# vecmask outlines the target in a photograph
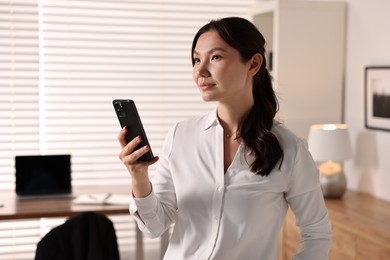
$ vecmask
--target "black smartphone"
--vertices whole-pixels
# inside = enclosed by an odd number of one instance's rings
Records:
[[[142,139],[140,143],[136,146],[135,150],[136,150],[146,145],[149,145],[149,151],[145,154],[139,158],[139,160],[148,162],[154,159],[154,157],[145,132],[140,118],[135,104],[133,100],[125,99],[113,99],[113,105],[121,126],[122,128],[127,126],[126,141],[129,142],[139,135]]]

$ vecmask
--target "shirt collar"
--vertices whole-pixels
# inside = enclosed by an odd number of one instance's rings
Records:
[[[205,121],[204,126],[204,130],[206,130],[210,128],[219,124],[219,122],[217,116],[217,108],[216,108],[208,114]]]

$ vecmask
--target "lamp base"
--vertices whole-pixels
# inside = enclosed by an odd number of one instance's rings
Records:
[[[330,174],[332,175],[320,173],[320,183],[324,198],[341,198],[345,192],[346,190],[346,179],[345,175],[343,171],[340,171],[336,174]]]

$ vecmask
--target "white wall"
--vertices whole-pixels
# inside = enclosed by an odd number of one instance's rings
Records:
[[[389,14],[390,8],[390,0],[343,0],[348,3],[347,28],[347,39],[345,69],[344,121],[349,125],[351,137],[352,145],[354,149],[354,157],[345,163],[345,169],[347,176],[348,188],[352,190],[357,190],[371,194],[378,198],[390,200],[390,131],[383,131],[366,129],[364,122],[364,74],[366,66],[390,66],[390,18]],[[268,1],[270,0],[256,0],[257,2]],[[334,1],[332,0],[317,0],[320,1]]]
[[[348,186],[350,189],[357,190],[369,193],[379,198],[390,200],[390,131],[382,131],[366,129],[364,123],[364,70],[366,66],[375,65],[390,66],[390,18],[389,14],[390,8],[390,1],[386,0],[348,0],[348,16],[346,58],[346,71],[345,112],[345,122],[349,125],[353,147],[355,152],[354,158],[345,164],[345,169],[347,174]]]

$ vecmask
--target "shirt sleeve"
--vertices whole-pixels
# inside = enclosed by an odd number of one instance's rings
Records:
[[[289,188],[286,194],[286,198],[292,210],[296,217],[296,224],[300,230],[301,238],[300,250],[294,255],[293,260],[309,260],[313,259],[320,260],[327,260],[332,241],[332,231],[319,181],[319,174],[318,169],[309,152],[305,141],[301,140],[298,143],[298,148],[294,166],[293,166]]]
[[[170,170],[169,163],[169,156],[173,144],[174,128],[168,134],[163,147],[162,153],[159,160],[155,175],[152,179],[152,191],[146,198],[131,198],[129,208],[130,213],[134,218],[141,231],[146,235],[153,238],[161,236],[176,220],[177,216],[177,205],[175,189]]]

